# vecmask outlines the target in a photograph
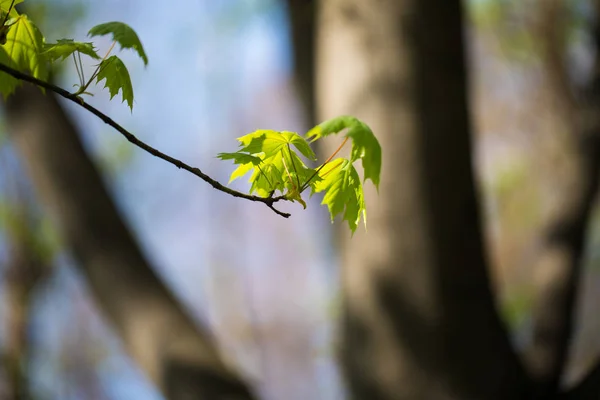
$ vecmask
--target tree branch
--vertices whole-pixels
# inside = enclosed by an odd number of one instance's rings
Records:
[[[82,98],[55,85],[36,78],[12,68],[4,64],[0,63],[0,70],[20,80],[32,83],[51,91],[77,104],[90,112],[123,135],[131,143],[154,156],[159,158],[175,166],[180,169],[184,169],[202,179],[216,189],[237,198],[242,198],[251,201],[263,203],[277,214],[285,218],[291,217],[289,213],[281,212],[274,207],[274,203],[288,199],[284,196],[270,197],[265,198],[258,196],[247,194],[228,188],[204,173],[199,168],[191,166],[162,152],[140,140],[134,135],[105,114],[89,104],[85,102]]]

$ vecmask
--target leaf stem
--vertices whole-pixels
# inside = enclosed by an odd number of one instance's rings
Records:
[[[72,56],[76,71],[79,79],[80,87],[80,88],[84,85],[85,81],[83,76],[83,72],[84,71],[80,70],[77,59],[74,52],[73,54],[72,52]]]
[[[258,163],[257,165],[256,165],[259,170],[261,173],[265,178],[271,187],[273,187],[273,185],[270,181],[268,177],[264,172]]]
[[[289,142],[288,144],[287,142],[287,146],[290,157],[290,160],[292,164],[292,166],[296,175],[297,187],[299,191],[300,186],[301,187],[297,170],[292,155],[292,153]]]
[[[8,9],[7,10],[6,16],[4,17],[2,22],[0,26],[4,26],[8,20],[10,12],[12,11],[15,1],[16,0],[12,0],[12,1]]]
[[[77,51],[77,54],[80,68],[81,72],[82,80],[82,85],[85,81],[85,77],[84,73],[82,60],[81,57],[81,52],[79,51]]]
[[[334,152],[334,153],[330,155],[324,163],[316,169],[312,176],[301,186],[300,193],[304,191],[308,186],[312,179],[318,174],[320,170],[334,158],[341,150],[347,142],[349,140],[349,136],[346,136],[344,140],[340,145]]]
[[[285,161],[285,158],[282,150],[282,159],[283,165],[287,173],[289,181],[291,186],[294,187],[294,183]]]
[[[80,89],[74,94],[78,95],[84,93],[84,92],[89,86],[99,73],[102,66],[102,63],[107,59],[109,55],[112,51],[117,42],[118,41],[114,41],[103,58],[90,78],[84,86],[80,87]]]

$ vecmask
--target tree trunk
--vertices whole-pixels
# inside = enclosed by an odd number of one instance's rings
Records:
[[[231,373],[220,358],[207,332],[198,328],[159,279],[147,262],[108,194],[97,170],[84,151],[74,127],[52,94],[43,95],[38,89],[30,85],[25,85],[7,100],[6,107],[9,133],[24,161],[38,194],[57,224],[66,244],[72,252],[89,284],[100,308],[113,324],[129,353],[138,364],[170,399],[251,399],[248,388]]]
[[[546,86],[550,92],[554,107],[553,114],[560,116],[564,135],[560,137],[562,156],[553,175],[553,183],[559,195],[549,213],[547,226],[541,238],[536,269],[538,291],[533,313],[533,328],[532,343],[526,352],[530,373],[536,384],[536,390],[538,398],[547,398],[560,391],[575,330],[576,301],[584,260],[584,248],[588,226],[597,197],[600,167],[600,60],[597,55],[600,48],[600,1],[594,1],[596,19],[590,32],[596,55],[595,64],[589,81],[583,92],[576,96],[567,71],[567,33],[565,28],[568,24],[567,2],[563,0],[552,0],[543,3],[539,35],[543,45],[542,64],[546,79]],[[589,389],[576,391],[600,399],[600,382],[596,382],[596,391],[591,393]]]
[[[368,234],[360,232],[351,239],[346,234],[342,240],[344,315],[342,319],[342,362],[350,393],[356,399],[449,399],[498,400],[526,398],[530,389],[522,368],[511,346],[495,306],[484,254],[479,208],[472,168],[470,124],[467,109],[467,88],[461,2],[453,0],[321,0],[318,19],[317,92],[319,120],[346,113],[355,115],[370,124],[383,147],[383,170],[379,194],[367,191]]]
[[[316,125],[315,113],[314,90],[314,71],[315,67],[314,63],[315,47],[315,18],[316,0],[288,0],[288,6],[290,21],[293,55],[294,81],[298,95],[304,108],[305,118],[309,127]]]

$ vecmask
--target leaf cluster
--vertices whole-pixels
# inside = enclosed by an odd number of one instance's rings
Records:
[[[304,137],[294,132],[267,130],[259,130],[236,139],[240,142],[240,150],[232,153],[219,153],[217,157],[223,160],[233,160],[237,167],[230,176],[230,182],[249,173],[250,192],[263,197],[271,197],[277,194],[285,196],[288,200],[298,202],[306,209],[306,204],[301,195],[310,188],[310,196],[319,192],[324,192],[322,203],[328,207],[332,222],[339,213],[347,223],[352,232],[356,231],[359,222],[362,217],[366,228],[366,208],[363,191],[363,184],[368,178],[378,189],[380,178],[382,155],[381,148],[371,129],[363,122],[351,116],[342,116],[324,122],[310,130]],[[327,160],[314,169],[307,166],[302,158],[315,162],[316,157],[309,144],[324,137],[342,132],[346,131],[344,142]],[[334,158],[348,140],[352,142],[350,158]],[[357,160],[362,162],[363,176],[362,182],[354,164]]]
[[[47,80],[51,66],[55,63],[72,58],[80,81],[74,86],[79,88],[73,93],[78,96],[86,94],[91,95],[86,89],[94,82],[99,83],[104,80],[104,87],[108,88],[111,99],[119,93],[132,111],[134,96],[130,75],[125,65],[118,56],[110,54],[117,42],[122,49],[133,49],[147,66],[148,58],[138,36],[130,26],[120,22],[110,22],[97,25],[89,30],[88,37],[112,35],[113,44],[102,58],[97,52],[96,48],[92,42],[82,42],[71,39],[60,39],[53,43],[47,43],[43,35],[35,23],[24,14],[19,14],[13,5],[23,2],[23,0],[0,0],[0,63],[42,80]],[[21,82],[6,73],[0,72],[0,92],[5,99],[13,92]],[[87,57],[96,62],[94,71],[89,78],[85,78],[82,56]]]
[[[5,98],[12,94],[22,80],[37,84],[42,90],[48,89],[82,106],[124,135],[130,142],[157,157],[197,175],[217,189],[236,197],[262,202],[278,214],[285,217],[290,215],[274,208],[273,203],[282,200],[300,203],[303,207],[307,206],[302,194],[308,190],[311,195],[324,192],[322,203],[328,207],[332,222],[340,213],[354,234],[362,217],[366,228],[366,208],[362,185],[369,179],[378,189],[380,178],[382,157],[381,148],[371,129],[363,122],[351,116],[342,116],[326,121],[310,130],[305,136],[289,131],[259,130],[238,138],[240,148],[236,152],[217,154],[223,160],[231,160],[238,166],[232,173],[229,182],[250,173],[250,195],[227,188],[201,171],[165,154],[141,141],[107,116],[83,101],[81,95],[93,95],[87,91],[91,83],[104,81],[112,99],[120,92],[123,101],[132,109],[134,97],[130,76],[126,66],[118,56],[110,54],[118,43],[121,49],[132,49],[147,66],[148,58],[138,36],[132,28],[122,22],[110,22],[98,25],[89,30],[88,37],[111,35],[113,43],[103,57],[99,56],[93,42],[84,42],[66,38],[48,44],[39,29],[27,16],[16,11],[13,6],[24,0],[0,0],[0,92]],[[78,76],[77,90],[71,93],[46,81],[53,64],[69,59],[73,60]],[[345,138],[337,150],[321,164],[313,168],[309,166],[318,160],[309,144],[319,139],[345,131]],[[96,63],[94,72],[86,79],[81,57],[87,57]],[[348,141],[351,141],[350,158],[335,157]],[[354,165],[359,160],[362,165],[363,175],[362,181]]]

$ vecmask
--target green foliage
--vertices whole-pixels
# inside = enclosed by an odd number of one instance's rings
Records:
[[[369,179],[378,187],[381,168],[382,156],[381,148],[371,129],[363,122],[354,117],[348,116],[341,116],[322,123],[310,130],[307,134],[307,138],[313,138],[314,141],[332,134],[336,134],[345,129],[347,129],[346,136],[352,139],[351,162],[361,159],[364,171],[364,180]]]
[[[94,59],[100,59],[100,56],[96,52],[92,42],[77,42],[72,39],[61,39],[54,43],[44,45],[44,50],[42,54],[46,57],[48,61],[53,62],[60,59],[61,61],[77,52],[88,56]]]
[[[221,153],[217,156],[223,160],[232,160],[237,167],[232,173],[229,182],[250,173],[250,194],[255,194],[263,199],[270,198],[274,201],[283,199],[299,203],[306,208],[302,193],[310,188],[310,195],[320,192],[324,193],[322,204],[328,206],[332,221],[340,214],[354,233],[362,217],[366,226],[366,209],[362,185],[368,178],[378,188],[380,180],[382,157],[381,148],[371,129],[363,122],[351,116],[342,116],[322,123],[309,131],[306,138],[294,132],[267,130],[259,130],[238,138],[241,147],[235,153]],[[89,30],[88,37],[111,35],[114,42],[103,57],[99,57],[93,42],[80,42],[73,39],[60,39],[53,43],[46,43],[45,38],[36,25],[25,15],[19,15],[13,6],[24,0],[0,0],[0,63],[38,79],[38,84],[48,88],[53,86],[39,83],[47,78],[49,69],[55,63],[72,58],[79,78],[78,88],[74,93],[66,94],[57,88],[52,89],[72,100],[80,100],[92,83],[104,81],[104,87],[109,90],[111,100],[121,91],[122,99],[132,111],[134,97],[130,74],[121,59],[111,53],[117,43],[124,49],[133,49],[147,66],[148,58],[138,36],[132,28],[122,22],[111,22],[98,25]],[[346,131],[344,142],[325,162],[316,168],[309,167],[306,163],[316,161],[316,157],[307,139],[315,140]],[[14,92],[20,81],[5,72],[0,72],[0,92],[5,98]],[[98,62],[95,71],[86,80],[82,60],[82,55]],[[163,154],[161,158],[196,174],[196,169]],[[350,139],[352,143],[349,159],[335,156]],[[355,161],[361,161],[363,172],[362,182],[354,165]],[[214,180],[198,172],[201,178],[219,188]],[[235,192],[221,186],[221,190],[236,196]],[[122,127],[112,124],[120,132],[125,131]],[[263,201],[271,207],[272,202]]]
[[[332,221],[339,214],[343,212],[343,220],[347,221],[350,228],[354,233],[362,215],[366,228],[366,209],[361,181],[357,171],[349,160],[340,158],[324,167],[321,173],[323,180],[317,184],[316,192],[325,191],[323,203],[327,205],[330,212]]]
[[[35,24],[25,15],[20,15],[11,21],[7,35],[6,42],[3,47],[16,68],[26,72],[30,73],[35,77],[42,80],[47,78],[47,66],[42,55],[44,39],[41,33]]]
[[[108,35],[106,34],[111,34],[114,41],[120,44],[122,49],[130,48],[135,50],[147,66],[148,62],[148,59],[138,36],[132,28],[125,24],[120,22],[111,22],[94,26],[88,33],[89,37]]]
[[[19,84],[19,81],[4,72],[0,72],[0,92],[6,100],[8,94],[12,93]],[[0,46],[0,63],[10,66],[14,65],[12,60],[6,52],[4,48]]]
[[[109,89],[111,100],[121,89],[123,101],[126,101],[131,110],[133,106],[133,90],[129,74],[127,69],[121,60],[116,56],[111,56],[101,62],[97,76],[97,83],[105,79],[105,87]]]
[[[292,201],[297,201],[306,207],[304,202],[299,195],[302,185],[308,182],[310,187],[314,188],[319,178],[316,170],[309,168],[296,153],[292,146],[308,159],[315,160],[316,156],[304,138],[296,133],[287,131],[279,132],[271,130],[259,130],[236,139],[240,142],[241,149],[234,153],[221,153],[217,156],[224,160],[233,160],[239,167],[232,174],[229,182],[253,170],[250,180],[251,184],[250,193],[256,193],[260,196],[267,197],[277,192],[284,194]]]
[[[0,10],[2,11],[2,15],[6,14],[6,12],[9,12],[9,16],[14,18],[18,16],[17,10],[13,7],[20,3],[21,3],[25,0],[15,0],[14,2],[11,0],[0,0]],[[12,7],[11,9],[11,5],[12,3]]]
[[[53,43],[46,43],[43,35],[35,24],[25,15],[19,15],[14,9],[14,4],[22,3],[22,0],[0,0],[1,15],[0,36],[0,63],[42,80],[47,79],[49,69],[54,63],[63,61],[71,56],[75,65],[79,79],[78,88],[74,95],[92,94],[86,91],[93,81],[99,82],[104,80],[104,87],[108,89],[112,99],[120,90],[124,101],[132,110],[134,97],[133,90],[129,73],[125,65],[117,56],[109,56],[115,44],[119,43],[122,49],[134,49],[147,66],[148,58],[138,36],[132,28],[125,24],[118,22],[111,22],[95,26],[88,33],[90,37],[112,35],[114,43],[104,57],[100,57],[96,51],[93,43],[76,41],[72,39],[60,39]],[[19,82],[5,73],[0,73],[0,92],[5,98],[13,93]],[[100,60],[93,74],[88,78],[84,77],[82,55],[94,60]]]
[[[327,121],[310,130],[307,135],[313,142],[321,138],[346,130],[346,140],[353,140],[350,158],[334,158],[342,146],[325,162],[315,169],[307,167],[295,150],[313,162],[316,158],[306,139],[296,133],[287,131],[259,130],[239,138],[240,148],[236,153],[221,153],[217,156],[223,160],[233,160],[238,167],[230,175],[230,182],[250,172],[250,193],[256,193],[263,198],[282,194],[287,200],[299,202],[306,208],[306,204],[300,195],[307,189],[311,188],[311,194],[324,192],[323,204],[328,206],[332,221],[340,214],[354,233],[362,216],[366,228],[366,209],[361,181],[353,162],[360,160],[364,169],[363,181],[370,179],[377,188],[379,184],[382,158],[381,148],[371,129],[363,122],[353,117],[342,116]]]

